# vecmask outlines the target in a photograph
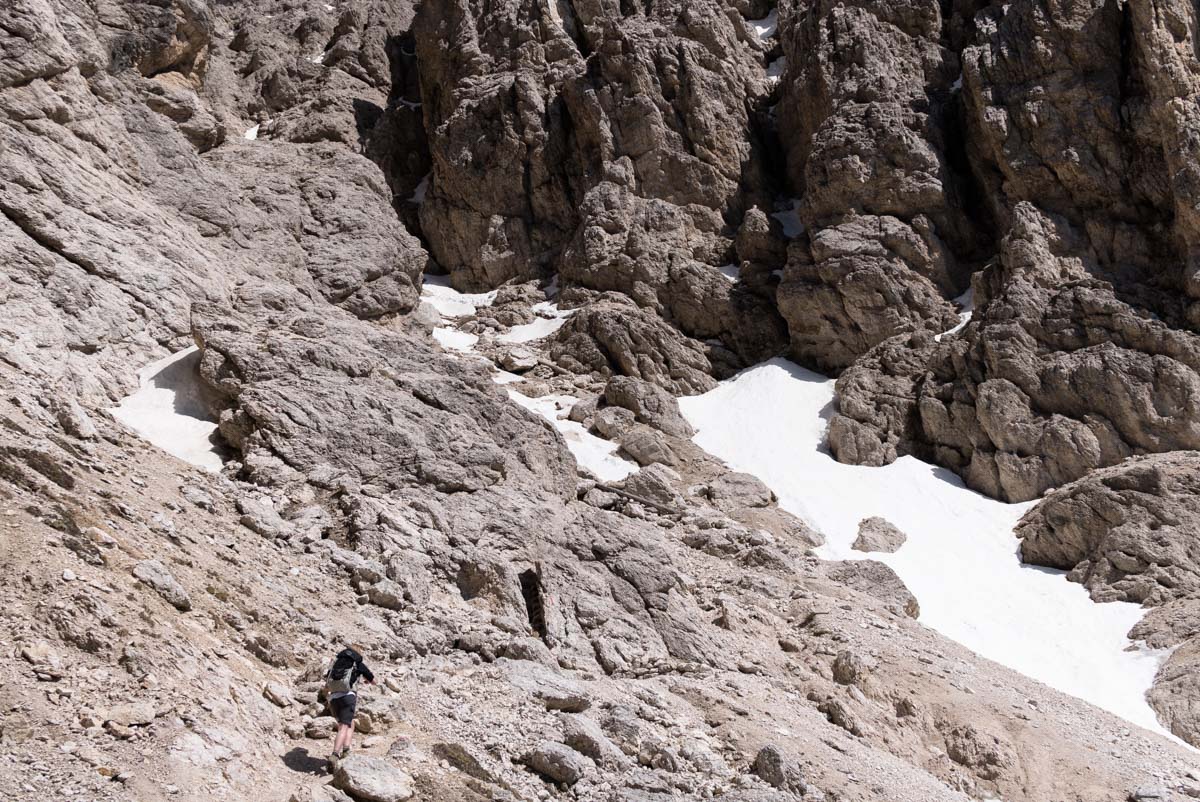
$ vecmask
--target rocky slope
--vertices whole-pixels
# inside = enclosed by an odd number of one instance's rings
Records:
[[[721,0],[479,2],[16,0],[0,9],[0,540],[11,578],[1,589],[6,660],[0,663],[0,789],[11,798],[586,799],[1106,799],[1200,792],[1195,754],[974,655],[919,624],[917,602],[884,564],[817,560],[820,534],[777,507],[770,490],[701,452],[673,401],[778,353],[843,375],[828,439],[838,459],[878,465],[909,453],[951,467],[988,495],[1027,500],[1062,484],[1022,524],[1026,559],[1068,569],[1097,596],[1159,604],[1134,635],[1174,651],[1152,699],[1177,736],[1197,740],[1189,464],[1195,403],[1192,116],[1194,11],[1187,4],[1092,2],[1026,4]],[[109,411],[145,383],[142,366],[193,345],[199,356],[175,373],[166,412],[212,428],[222,471],[208,474],[149,445]],[[365,699],[364,751],[330,779],[320,758],[331,724],[317,698],[322,661],[346,640],[360,643],[386,684]],[[572,406],[569,420],[630,460],[619,481],[579,467],[561,430],[498,388],[491,361],[522,398]],[[496,292],[449,332],[421,294],[424,275],[445,275],[458,291]],[[953,300],[972,285],[975,316],[960,332]],[[460,336],[477,337],[474,355],[449,352]],[[541,308],[549,289],[569,319]],[[1129,455],[1181,452],[1119,465]]]

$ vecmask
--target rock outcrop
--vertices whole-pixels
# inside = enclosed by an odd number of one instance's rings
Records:
[[[782,350],[787,336],[769,296],[732,283],[718,268],[733,261],[736,227],[746,210],[771,198],[755,122],[768,89],[757,49],[748,45],[744,20],[718,3],[653,2],[640,9],[593,2],[528,6],[517,2],[493,8],[465,1],[421,6],[415,26],[425,119],[433,162],[430,189],[419,216],[434,255],[461,290],[487,289],[509,280],[558,274],[565,285],[621,293],[699,339],[718,339],[744,365]]]
[[[962,43],[962,134],[977,196],[1001,243],[997,260],[973,278],[975,313],[963,331],[932,337],[919,333],[883,342],[846,372],[839,383],[840,414],[831,425],[830,440],[840,460],[878,465],[907,452],[955,469],[973,487],[998,498],[1024,501],[1132,455],[1197,448],[1192,402],[1197,386],[1197,347],[1188,286],[1194,223],[1181,209],[1195,193],[1180,157],[1196,123],[1181,110],[1196,93],[1195,78],[1185,76],[1195,54],[1181,53],[1164,34],[1165,20],[1191,18],[1169,2],[1162,15],[1101,1],[1042,13],[1028,6],[983,8],[958,35]],[[1041,103],[1048,87],[1058,87],[1051,102]]]
[[[1157,607],[1130,634],[1156,648],[1173,648],[1148,699],[1174,734],[1193,743],[1200,735],[1200,711],[1195,703],[1200,662],[1200,582],[1200,487],[1197,483],[1198,452],[1184,451],[1129,459],[1053,491],[1023,517],[1015,532],[1021,539],[1021,555],[1026,562],[1066,570],[1070,579],[1083,584],[1097,601],[1126,601]]]
[[[877,464],[909,452],[956,467],[985,492],[1023,499],[1134,454],[1194,448],[1194,324],[1191,10],[1175,3],[1013,5],[649,0],[645,2],[387,1],[15,0],[0,8],[0,549],[17,571],[0,589],[0,623],[12,660],[0,661],[0,796],[16,799],[252,799],[268,787],[297,800],[651,799],[786,800],[878,794],[895,801],[1071,797],[1096,802],[1147,781],[1188,792],[1192,757],[1173,744],[983,659],[917,623],[918,602],[896,573],[878,561],[822,562],[812,550],[823,536],[784,510],[766,484],[705,454],[674,401],[783,351],[844,373],[829,439],[839,458]],[[1134,634],[1156,647],[1177,645],[1152,698],[1181,737],[1197,738],[1192,552],[1183,536],[1191,504],[1180,454],[1120,466],[1030,514],[1028,549],[1074,569],[1093,591],[1158,604]],[[329,655],[347,641],[360,644],[381,682],[360,694],[356,752],[317,782],[333,727],[320,681]],[[446,273],[456,288],[497,291],[469,301],[421,303],[423,277]],[[966,329],[933,339],[960,320],[954,301],[972,273],[978,311]],[[149,397],[147,428],[114,406]],[[146,367],[172,355],[170,382]],[[596,453],[620,478],[598,479]]]

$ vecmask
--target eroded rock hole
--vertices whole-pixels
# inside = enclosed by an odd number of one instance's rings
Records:
[[[533,568],[522,572],[519,576],[521,591],[527,614],[528,622],[539,637],[545,640],[547,633],[540,575]]]

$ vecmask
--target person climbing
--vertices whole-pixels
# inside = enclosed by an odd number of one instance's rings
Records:
[[[354,688],[359,678],[363,678],[369,684],[374,684],[374,675],[365,663],[361,654],[353,647],[347,645],[335,658],[325,675],[325,690],[330,710],[338,725],[333,751],[329,758],[330,765],[334,764],[349,753],[357,706],[357,694]]]

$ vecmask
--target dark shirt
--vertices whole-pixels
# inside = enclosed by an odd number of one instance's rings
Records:
[[[338,654],[334,667],[334,671],[344,670],[345,662],[350,660],[354,664],[350,679],[350,685],[352,689],[360,677],[364,678],[369,682],[373,682],[375,677],[373,673],[365,663],[361,655],[351,649],[346,649]],[[338,696],[341,694],[335,694],[334,697]]]

